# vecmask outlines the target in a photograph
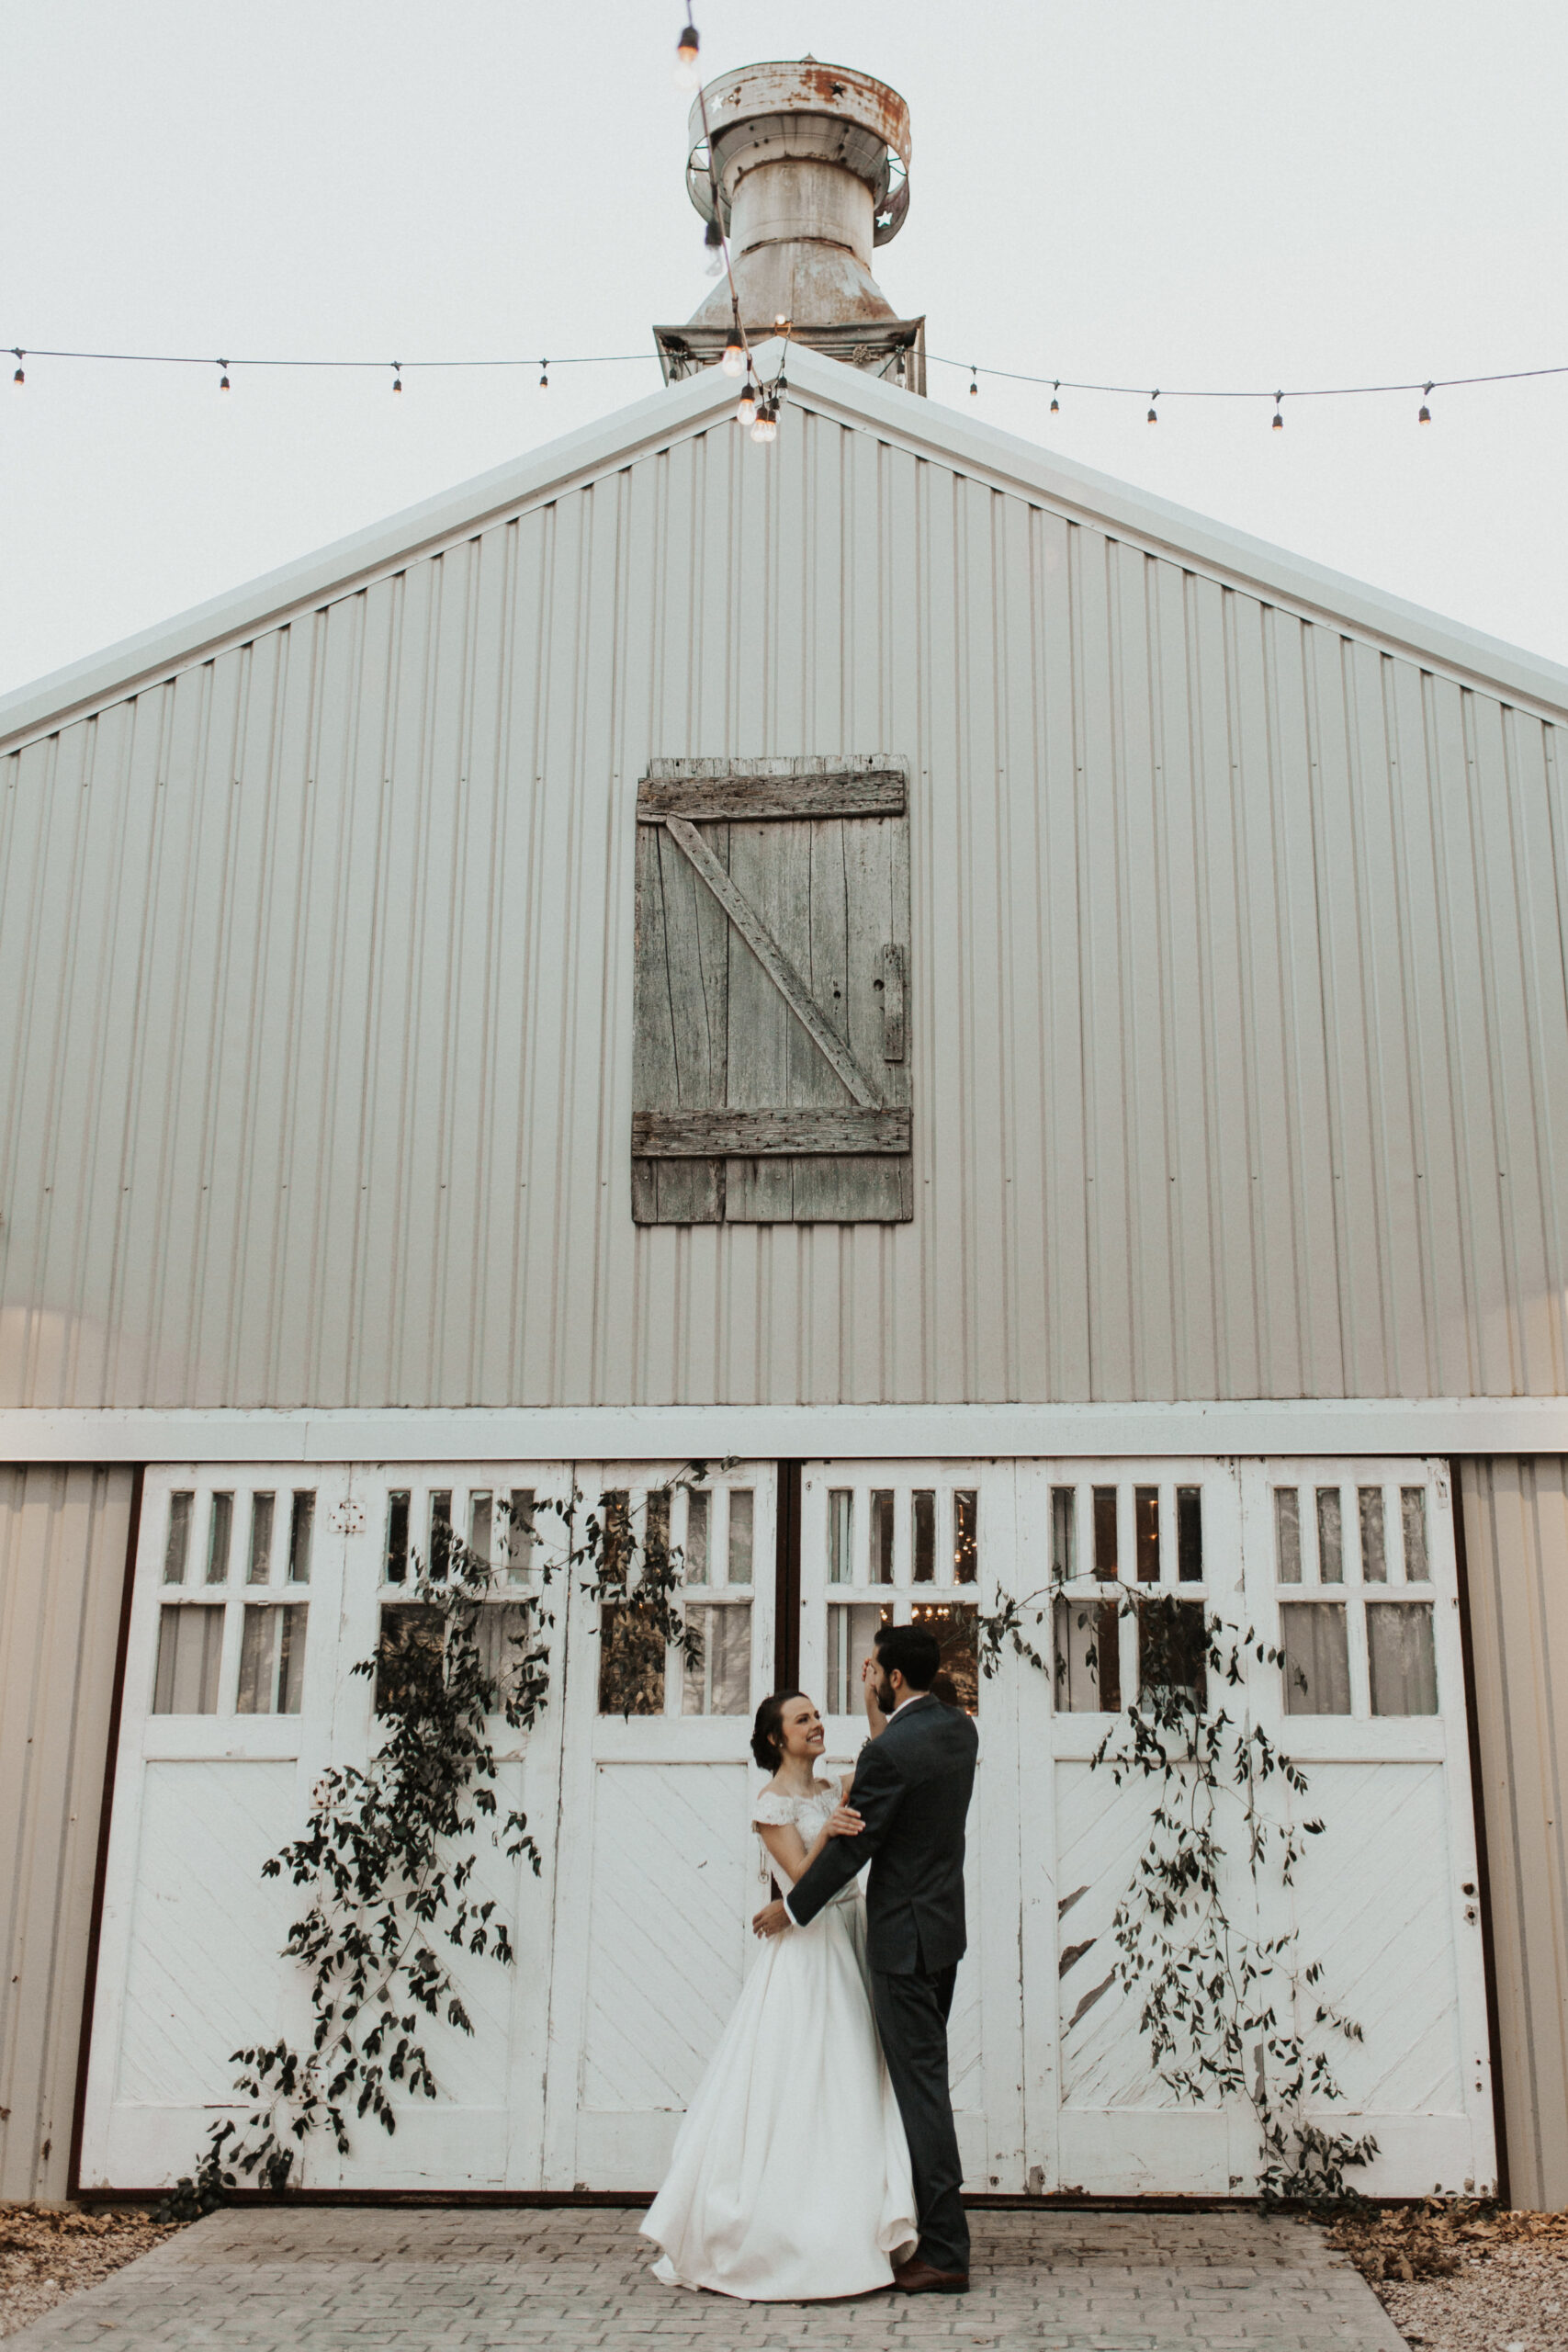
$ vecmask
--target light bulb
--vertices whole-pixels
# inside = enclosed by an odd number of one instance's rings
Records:
[[[1156,409],[1154,403],[1157,401],[1158,394],[1156,390],[1151,394],[1151,404],[1147,413],[1146,421],[1151,426],[1158,423]]]
[[[969,390],[970,395],[976,397],[978,393],[977,372],[976,368],[972,368],[972,381]]]
[[[1282,399],[1282,393],[1277,392],[1276,399],[1276,407],[1272,421],[1272,429],[1277,430],[1282,430],[1284,422],[1280,403]]]
[[[228,363],[220,358],[218,363],[221,371],[219,390],[226,392],[231,389],[228,370]]]
[[[757,404],[755,384],[749,379],[741,392],[737,412],[737,422],[744,426],[750,426],[755,419]]]
[[[13,377],[13,388],[18,390],[25,386],[25,372],[22,363],[25,356],[22,350],[15,349],[14,354],[18,363]]]
[[[549,389],[547,371],[547,360],[541,360],[541,374],[538,388],[542,392]]]
[[[700,37],[695,28],[688,22],[681,35],[676,54],[676,62],[672,77],[677,89],[693,92],[700,86]]]
[[[392,390],[394,393],[400,394],[403,389],[400,373],[400,363],[392,363],[394,371],[394,380]]]
[[[728,377],[736,378],[741,375],[745,368],[746,355],[740,329],[738,321],[730,330],[720,363],[722,370]]]
[[[1418,413],[1418,423],[1425,424],[1431,422],[1429,407],[1427,403],[1433,387],[1433,382],[1427,382],[1424,388],[1425,398]]]
[[[770,444],[777,438],[776,413],[771,402],[765,402],[758,407],[755,421],[751,427],[750,438],[760,444]]]
[[[1050,413],[1059,413],[1060,406],[1056,394],[1059,390],[1059,379],[1053,385],[1053,399],[1050,404]]]

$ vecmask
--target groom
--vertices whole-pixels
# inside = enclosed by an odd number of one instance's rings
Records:
[[[960,2198],[962,2172],[951,2105],[946,2030],[958,1962],[965,1949],[964,1886],[964,1828],[975,1773],[977,1736],[969,1716],[930,1694],[942,1656],[935,1635],[924,1625],[884,1625],[877,1634],[874,1658],[877,1702],[888,1718],[885,1732],[863,1747],[847,1802],[864,1821],[857,1836],[831,1838],[784,1900],[769,1904],[753,1920],[760,1937],[808,1924],[867,1862],[868,1958],[874,2015],[909,2147],[919,2227],[917,2253],[893,2273],[896,2286],[908,2292],[964,2292],[968,2288],[969,2236]]]

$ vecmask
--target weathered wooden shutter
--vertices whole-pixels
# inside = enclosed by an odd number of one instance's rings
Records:
[[[900,1221],[911,1217],[908,766],[902,759],[876,758],[654,762],[638,789],[632,1199],[637,1223]]]

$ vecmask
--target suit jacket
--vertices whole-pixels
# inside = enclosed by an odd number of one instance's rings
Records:
[[[806,1925],[867,1864],[868,1964],[884,1973],[907,1974],[954,1965],[966,1949],[964,1878],[965,1821],[973,1786],[978,1736],[968,1715],[924,1694],[897,1710],[880,1736],[868,1742],[862,1751],[847,1802],[863,1815],[865,1826],[855,1838],[833,1838],[790,1891],[787,1907],[797,1924]]]

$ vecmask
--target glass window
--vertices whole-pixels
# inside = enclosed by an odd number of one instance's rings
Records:
[[[937,1636],[942,1653],[938,1677],[932,1690],[939,1698],[973,1714],[977,1712],[979,1690],[977,1608],[972,1603],[923,1603],[914,1606],[911,1622],[928,1626]]]
[[[671,1498],[670,1489],[651,1489],[647,1495],[645,1503],[644,1554],[661,1569],[668,1562],[671,1545]]]
[[[840,1584],[852,1581],[852,1490],[830,1490],[828,1497],[829,1539],[829,1574],[830,1583]]]
[[[302,1605],[252,1604],[244,1608],[237,1704],[239,1713],[290,1714],[299,1713],[305,1655],[307,1609]]]
[[[854,1714],[862,1708],[862,1668],[873,1648],[878,1625],[892,1622],[892,1608],[886,1604],[829,1604],[828,1614],[828,1690],[824,1712],[837,1715]]]
[[[873,1490],[870,1496],[870,1581],[874,1584],[889,1585],[893,1582],[895,1515],[893,1492],[886,1490]]]
[[[629,1600],[602,1605],[600,1629],[599,1710],[602,1713],[655,1715],[664,1713],[666,1646],[663,1632],[653,1611],[637,1601],[634,1586]],[[631,1544],[628,1495],[624,1491],[605,1495],[605,1539],[602,1568],[613,1586],[618,1577],[629,1574]]]
[[[1139,1583],[1158,1584],[1160,1572],[1159,1521],[1159,1498],[1157,1487],[1139,1487],[1134,1488],[1134,1522],[1136,1577]]]
[[[170,1515],[166,1539],[164,1580],[167,1584],[183,1584],[188,1557],[190,1525],[194,1498],[190,1491],[172,1492],[170,1498]]]
[[[1434,1715],[1438,1712],[1431,1605],[1381,1601],[1368,1603],[1366,1611],[1372,1714],[1382,1716]]]
[[[935,1580],[936,1535],[936,1498],[933,1490],[915,1490],[911,1498],[912,1537],[912,1578],[914,1582],[928,1583]]]
[[[1299,1489],[1280,1487],[1274,1489],[1275,1522],[1278,1579],[1281,1582],[1299,1584],[1302,1580],[1302,1566]]]
[[[688,1715],[744,1715],[750,1713],[750,1606],[709,1604],[686,1611],[702,1637],[703,1654],[700,1664],[686,1662],[683,1672],[682,1712]]]
[[[407,1580],[409,1554],[411,1496],[409,1490],[391,1490],[389,1495],[384,1572],[385,1581],[400,1584]]]
[[[452,1495],[450,1490],[434,1490],[430,1496],[428,1572],[432,1579],[445,1580],[451,1564],[453,1545]]]
[[[1315,1491],[1320,1582],[1338,1583],[1343,1581],[1343,1537],[1341,1495],[1337,1487],[1321,1487]]]
[[[439,1690],[444,1651],[445,1628],[443,1611],[434,1604],[404,1602],[381,1608],[376,1663],[374,1707],[378,1715],[407,1707],[416,1708]]]
[[[1404,1572],[1406,1582],[1426,1582],[1430,1578],[1427,1534],[1426,1489],[1419,1486],[1401,1488],[1401,1514],[1404,1541]]]
[[[469,1498],[469,1521],[468,1549],[475,1561],[486,1566],[491,1566],[494,1512],[492,1493],[489,1491],[472,1491]]]
[[[687,1501],[687,1519],[685,1543],[683,1547],[684,1580],[689,1585],[705,1585],[709,1580],[709,1561],[710,1497],[707,1493],[689,1492]]]
[[[534,1526],[536,1497],[534,1489],[512,1489],[506,1506],[505,1555],[509,1582],[519,1583],[525,1580],[529,1571],[535,1537]]]
[[[265,1584],[270,1581],[271,1553],[275,1513],[275,1495],[270,1492],[257,1492],[252,1497],[252,1514],[247,1581],[252,1584]]]
[[[1072,1487],[1054,1487],[1051,1492],[1052,1534],[1052,1577],[1058,1582],[1070,1581],[1076,1575],[1076,1495]]]
[[[1085,1601],[1065,1595],[1057,1597],[1054,1611],[1055,1690],[1056,1708],[1062,1712],[1118,1713],[1121,1707],[1118,1605],[1115,1601]]]
[[[310,1576],[315,1497],[314,1490],[294,1492],[292,1498],[288,1568],[288,1581],[295,1583],[307,1583]]]
[[[217,1713],[225,1611],[222,1606],[169,1604],[161,1610],[152,1713],[159,1714],[213,1714]]]
[[[753,1580],[754,1494],[750,1489],[731,1489],[729,1496],[728,1559],[728,1580],[730,1585],[749,1586]]]
[[[1207,1640],[1204,1606],[1200,1602],[1160,1600],[1140,1607],[1137,1612],[1138,1667],[1140,1697],[1165,1689],[1191,1692],[1200,1711],[1206,1705]]]
[[[525,1652],[533,1646],[534,1611],[528,1602],[486,1602],[479,1611],[473,1634],[481,1672],[496,1683],[499,1701],[502,1705],[517,1683]]]
[[[223,1584],[228,1577],[231,1540],[234,1498],[232,1492],[214,1492],[210,1498],[210,1506],[206,1580],[209,1584]]]
[[[1337,1602],[1292,1601],[1281,1607],[1281,1646],[1284,1656],[1286,1713],[1290,1714],[1349,1714],[1350,1703],[1346,1605]]]
[[[1118,1573],[1117,1489],[1113,1487],[1096,1487],[1093,1490],[1093,1525],[1095,1574],[1102,1579],[1114,1579]]]
[[[1363,1580],[1382,1583],[1388,1581],[1385,1552],[1383,1496],[1381,1487],[1363,1487],[1357,1490]]]
[[[1178,1581],[1201,1582],[1203,1576],[1201,1488],[1193,1485],[1177,1488]]]
[[[977,1494],[973,1491],[958,1491],[953,1497],[954,1532],[954,1580],[960,1584],[974,1584],[977,1577]]]

